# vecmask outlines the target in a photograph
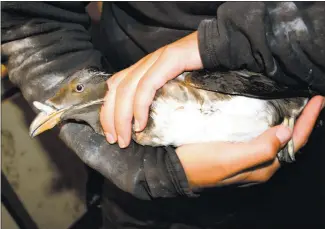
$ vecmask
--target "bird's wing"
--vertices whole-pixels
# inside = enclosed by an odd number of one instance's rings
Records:
[[[238,95],[263,99],[276,99],[280,98],[301,97],[309,97],[313,95],[313,92],[307,89],[302,89],[290,88],[284,85],[278,83],[267,77],[263,75],[258,73],[254,73],[247,71],[239,71],[219,72],[197,71],[187,73],[184,80],[186,84],[195,88],[217,92],[221,93],[234,95]]]

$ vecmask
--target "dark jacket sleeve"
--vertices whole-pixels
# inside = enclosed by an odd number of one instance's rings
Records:
[[[235,69],[246,68],[253,71],[265,73],[270,77],[280,82],[292,87],[309,88],[325,96],[325,2],[227,2],[220,6],[217,11],[217,18],[210,20],[202,21],[198,28],[199,34],[199,48],[204,67],[208,69]]]
[[[45,2],[2,2],[1,7],[2,36],[1,45],[2,53],[8,57],[8,67],[10,80],[21,89],[23,95],[30,104],[35,100],[42,102],[49,98],[60,86],[63,80],[73,73],[88,67],[102,68],[102,55],[93,48],[88,30],[90,20],[85,10],[85,4],[78,2]],[[168,198],[182,195],[189,196],[195,196],[189,188],[185,173],[173,148],[162,148],[144,147],[132,142],[129,148],[121,150],[117,145],[109,145],[104,138],[93,132],[91,128],[83,124],[67,123],[60,128],[60,137],[84,162],[104,175],[109,180],[122,190],[142,199],[158,198],[163,197]]]

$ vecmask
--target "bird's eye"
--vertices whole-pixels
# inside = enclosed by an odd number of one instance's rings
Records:
[[[84,90],[84,85],[80,84],[78,84],[75,89],[75,91],[80,93],[81,92]]]

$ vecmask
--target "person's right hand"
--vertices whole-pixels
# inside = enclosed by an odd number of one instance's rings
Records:
[[[176,149],[177,154],[182,164],[191,187],[224,186],[222,185],[238,184],[243,185],[267,182],[280,167],[280,164],[277,158],[277,154],[292,137],[293,139],[296,152],[306,144],[321,111],[324,106],[325,99],[321,96],[316,96],[309,101],[295,125],[293,133],[286,127],[281,125],[271,128],[255,139],[246,143],[236,143],[216,142],[185,145]]]

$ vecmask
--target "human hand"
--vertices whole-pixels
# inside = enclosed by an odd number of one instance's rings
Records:
[[[133,115],[136,132],[144,129],[146,125],[150,106],[153,101],[156,91],[168,81],[176,77],[185,71],[202,69],[203,68],[199,52],[197,36],[197,31],[173,43],[163,47],[145,57],[130,67],[112,76],[107,82],[109,90],[105,97],[105,102],[100,113],[100,119],[106,138],[109,143],[114,143],[118,141],[120,147],[124,148],[129,145],[131,138],[131,130]]]
[[[255,139],[246,143],[236,143],[216,142],[185,145],[177,148],[176,152],[182,164],[191,187],[223,186],[233,184],[239,184],[243,185],[267,182],[280,167],[277,155],[280,150],[292,137],[294,142],[295,149],[293,150],[296,152],[306,144],[315,124],[321,110],[324,106],[325,99],[321,96],[315,96],[309,101],[295,125],[293,132],[289,129],[281,125],[271,128]]]

